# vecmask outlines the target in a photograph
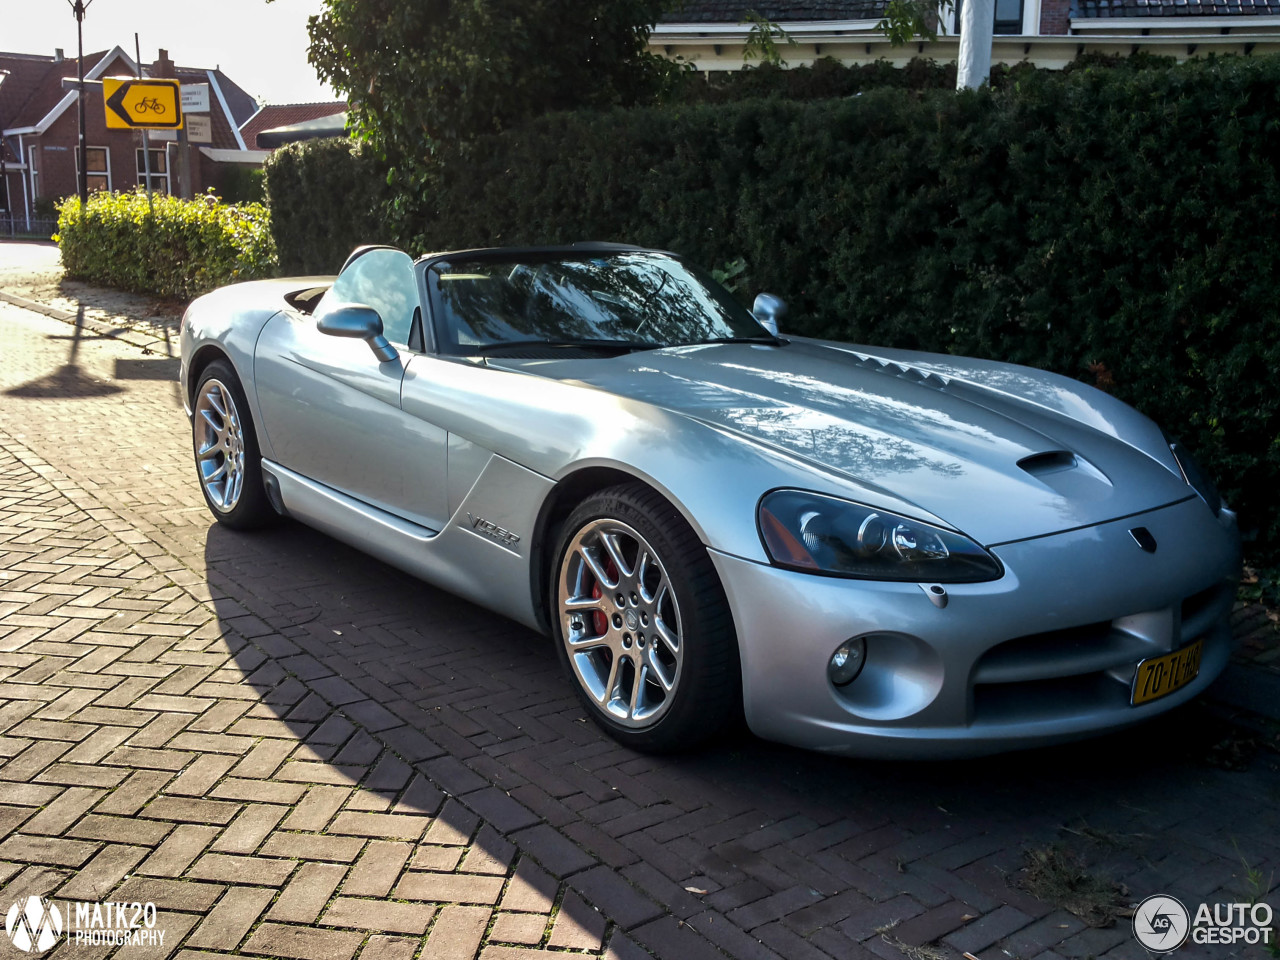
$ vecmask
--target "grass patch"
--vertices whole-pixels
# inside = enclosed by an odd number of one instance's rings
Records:
[[[1092,927],[1108,927],[1120,916],[1128,914],[1128,890],[1123,884],[1089,873],[1082,857],[1068,849],[1055,844],[1044,848],[1035,848],[1025,851],[1026,864],[1014,880],[1018,885],[1038,899],[1066,910]]]
[[[895,920],[890,923],[875,929],[885,943],[895,948],[910,960],[950,960],[950,954],[936,947],[912,945],[900,939],[891,932],[895,929],[901,921]]]

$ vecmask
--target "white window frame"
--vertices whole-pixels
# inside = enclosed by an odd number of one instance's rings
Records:
[[[106,162],[105,176],[107,181],[105,191],[110,193],[113,189],[113,183],[110,147],[88,145],[85,149],[86,154],[91,151],[101,150],[105,156]],[[76,162],[76,177],[77,189],[79,184],[81,158],[78,144],[73,150]],[[99,171],[88,171],[88,176],[98,177],[105,175]]]
[[[28,155],[27,160],[29,168],[29,176],[31,187],[32,204],[40,196],[38,188],[39,164],[37,158],[41,151],[38,142],[31,145],[27,150]]]
[[[163,156],[165,161],[165,170],[163,174],[156,172],[154,164],[150,175],[153,182],[161,178],[164,180],[164,195],[172,195],[172,185],[170,167],[170,159],[168,155],[167,145],[158,148],[154,143],[150,147],[151,153]],[[135,160],[137,184],[145,188],[147,175],[143,153],[145,147],[135,147]]]

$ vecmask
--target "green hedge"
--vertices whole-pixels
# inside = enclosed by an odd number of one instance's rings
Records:
[[[290,144],[275,151],[265,165],[266,189],[273,233],[280,253],[281,267],[286,274],[333,274],[357,245],[390,242],[382,207],[389,199],[386,167],[378,163],[369,148],[345,139],[325,139]]]
[[[1258,541],[1249,548],[1255,560],[1280,561],[1280,396],[1273,383],[1280,361],[1280,169],[1280,60],[1260,58],[1202,60],[1175,67],[1142,57],[1120,70],[1091,61],[1064,73],[1020,69],[982,91],[870,89],[855,97],[801,102],[784,97],[541,118],[519,129],[440,151],[432,178],[398,193],[384,238],[416,251],[494,244],[618,240],[675,249],[714,269],[745,259],[748,271],[735,285],[746,296],[765,288],[791,301],[790,330],[810,335],[997,358],[1052,369],[1100,386],[1150,414],[1197,450]]]
[[[824,57],[809,65],[785,68],[766,63],[748,66],[736,71],[720,71],[712,73],[687,72],[680,74],[667,94],[668,100],[686,103],[724,103],[748,99],[776,98],[794,100],[813,100],[852,96],[869,89],[888,88],[911,90],[954,90],[956,78],[956,64],[942,64],[918,56],[898,67],[885,59],[863,64],[846,65],[832,58]],[[997,64],[993,78],[998,84],[1009,72]]]
[[[269,231],[266,210],[261,204],[226,205],[209,196],[187,201],[165,196],[155,196],[153,213],[144,192],[132,193],[95,193],[82,213],[77,198],[69,198],[60,203],[57,239],[67,276],[135,292],[187,299],[229,283],[271,276],[276,272],[275,246]]]
[[[866,63],[846,65],[830,57],[822,57],[812,64],[786,68],[767,63],[745,66],[741,70],[709,73],[683,72],[674,79],[665,94],[669,103],[725,103],[749,99],[815,100],[854,96],[873,89],[895,89],[915,91],[938,90],[951,91],[955,89],[956,65],[916,56],[900,66],[883,59]],[[1122,72],[1149,70],[1167,70],[1176,66],[1175,58],[1141,53],[1125,57],[1092,53],[1082,55],[1068,64],[1063,72],[1106,69]],[[1013,65],[993,64],[988,84],[995,89],[1005,89],[1040,71],[1030,63],[1023,62]]]

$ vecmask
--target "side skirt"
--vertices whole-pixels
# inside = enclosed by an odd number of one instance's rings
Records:
[[[529,552],[535,546],[524,540],[502,544],[474,524],[474,518],[485,517],[509,531],[533,531],[539,506],[553,485],[549,479],[494,455],[449,522],[439,531],[421,526],[322,484],[266,459],[261,464],[269,486],[274,486],[286,514],[410,574],[535,629],[539,628],[530,589]]]

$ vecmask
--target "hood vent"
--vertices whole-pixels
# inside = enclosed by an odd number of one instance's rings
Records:
[[[1072,469],[1077,466],[1076,457],[1071,452],[1063,450],[1056,450],[1034,454],[1023,458],[1017,462],[1017,466],[1029,474],[1036,476],[1042,476]]]
[[[914,368],[887,361],[883,361],[873,357],[854,353],[855,362],[857,366],[910,382],[918,383],[937,390],[944,390],[949,384],[949,379],[938,375],[924,372]]]

